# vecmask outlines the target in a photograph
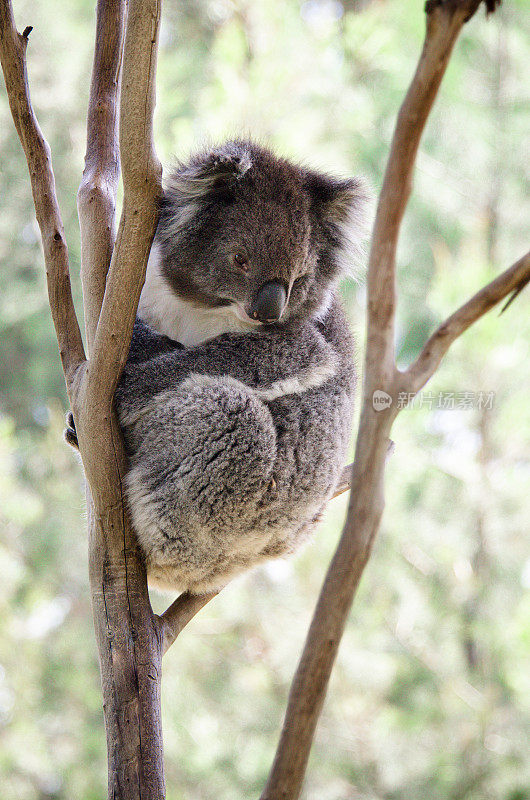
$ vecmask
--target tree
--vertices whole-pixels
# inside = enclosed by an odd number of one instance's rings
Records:
[[[49,153],[30,104],[25,64],[25,53],[31,28],[18,35],[9,1],[0,0],[2,66],[14,120],[28,160],[34,200],[43,241],[50,301],[70,401],[75,417],[87,483],[92,599],[101,666],[109,761],[109,796],[116,798],[164,797],[160,712],[161,657],[193,615],[213,596],[181,596],[158,618],[150,607],[143,564],[123,502],[121,485],[127,462],[112,405],[113,392],[126,358],[149,249],[156,225],[161,172],[152,141],[152,120],[160,3],[153,0],[99,0],[95,53],[88,120],[86,167],[78,197],[82,242],[82,274],[88,359],[85,352],[71,297],[67,249],[56,199]],[[480,6],[482,0],[444,0],[427,3],[427,33],[418,68],[398,118],[374,228],[368,276],[368,313],[363,406],[351,479],[352,490],[347,521],[321,594],[293,686],[276,758],[262,798],[293,798],[299,795],[313,736],[345,621],[379,526],[383,508],[383,472],[391,426],[406,398],[418,391],[432,375],[451,343],[485,312],[508,295],[514,296],[530,280],[530,253],[463,305],[430,337],[416,361],[403,373],[396,368],[393,355],[395,304],[395,252],[421,135],[459,32]],[[118,231],[114,234],[115,203],[120,162],[124,187],[124,207]],[[378,411],[373,402],[377,390],[387,397],[387,407]],[[493,12],[496,2],[488,0],[486,9]]]

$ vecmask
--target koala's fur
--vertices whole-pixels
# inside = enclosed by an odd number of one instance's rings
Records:
[[[252,142],[236,141],[203,153],[177,169],[168,182],[128,361],[116,393],[116,405],[130,455],[127,496],[137,536],[146,556],[149,582],[162,588],[201,592],[220,588],[236,574],[263,560],[293,551],[308,537],[332,494],[345,460],[351,424],[355,377],[352,339],[334,289],[357,242],[366,195],[359,180],[337,180],[291,164]],[[289,295],[279,323],[264,325],[247,316],[254,296],[267,281],[280,281]],[[233,258],[245,259],[245,272]]]

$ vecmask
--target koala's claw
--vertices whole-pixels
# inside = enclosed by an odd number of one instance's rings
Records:
[[[73,447],[78,450],[79,446],[75,424],[72,412],[68,411],[66,418],[66,427],[63,434],[66,442]]]

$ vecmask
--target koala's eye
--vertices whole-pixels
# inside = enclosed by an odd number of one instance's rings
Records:
[[[246,258],[243,254],[239,253],[235,253],[233,259],[235,264],[241,269],[246,272],[249,268],[248,262]]]

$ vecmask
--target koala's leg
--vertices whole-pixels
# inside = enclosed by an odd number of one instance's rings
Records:
[[[211,587],[222,585],[222,575],[228,572],[234,560],[250,566],[266,544],[268,532],[257,524],[263,498],[270,489],[277,452],[275,429],[269,409],[250,389],[235,379],[192,375],[176,389],[157,395],[150,405],[149,413],[143,416],[139,448],[132,458],[132,468],[127,477],[128,499],[136,532],[146,555],[149,576],[152,583],[179,590],[205,588],[204,578]]]

